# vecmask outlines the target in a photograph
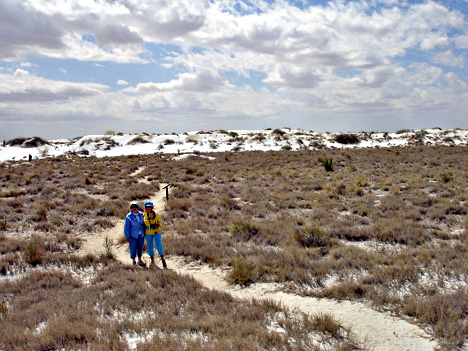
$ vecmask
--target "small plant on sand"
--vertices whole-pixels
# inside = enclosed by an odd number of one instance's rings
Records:
[[[297,229],[294,233],[294,238],[296,242],[300,244],[300,246],[308,248],[314,248],[325,247],[329,246],[331,242],[328,236],[321,232],[320,228],[316,227],[311,227],[302,229]]]
[[[27,263],[35,267],[36,266],[42,263],[44,259],[45,250],[43,246],[42,244],[41,246],[42,240],[38,237],[32,237],[27,243],[25,247],[23,248],[24,258]]]
[[[453,176],[452,174],[447,172],[444,172],[440,174],[440,178],[443,183],[448,183],[453,180]]]
[[[323,159],[319,159],[319,161],[322,165],[324,167],[325,171],[330,172],[334,171],[333,164],[333,159],[331,158],[325,158]]]
[[[229,282],[232,284],[238,284],[242,286],[247,286],[259,280],[259,279],[265,272],[265,267],[260,264],[249,263],[245,259],[241,258],[236,258],[233,263],[233,269],[229,276]]]
[[[312,324],[314,328],[318,330],[324,334],[327,334],[335,338],[341,338],[345,334],[346,330],[342,327],[338,321],[333,318],[334,317],[327,313],[320,313],[312,316]]]

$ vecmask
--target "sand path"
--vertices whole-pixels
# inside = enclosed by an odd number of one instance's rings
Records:
[[[310,314],[323,313],[328,313],[341,322],[344,326],[351,327],[360,340],[365,340],[367,345],[374,351],[426,351],[433,350],[437,345],[424,330],[400,318],[392,316],[388,313],[378,312],[360,303],[346,301],[338,302],[334,300],[303,297],[281,291],[282,286],[278,284],[257,283],[247,288],[229,285],[225,279],[228,271],[218,268],[214,268],[194,262],[188,262],[183,257],[170,256],[166,258],[169,268],[182,275],[188,275],[193,277],[203,285],[209,288],[229,293],[236,298],[245,299],[268,299],[273,300],[288,308]],[[131,265],[128,249],[128,244],[119,244],[123,235],[124,219],[116,223],[115,227],[87,238],[82,247],[82,253],[98,253],[104,251],[104,242],[106,237],[113,242],[113,251],[119,261]],[[156,211],[163,212],[165,203],[165,190],[160,190],[150,199],[154,202]],[[147,263],[150,259],[146,254],[142,257]],[[167,184],[160,184],[162,189]]]

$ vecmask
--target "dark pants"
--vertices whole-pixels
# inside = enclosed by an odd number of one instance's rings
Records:
[[[144,242],[144,238],[145,237],[141,236],[137,238],[135,238],[131,237],[130,240],[129,244],[130,254],[131,259],[135,259],[136,256],[141,257],[142,255]]]

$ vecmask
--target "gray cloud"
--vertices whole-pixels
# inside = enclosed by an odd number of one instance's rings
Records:
[[[82,98],[101,94],[107,87],[99,84],[77,83],[53,81],[29,75],[27,71],[18,69],[14,75],[0,74],[0,103],[7,103],[5,102],[29,104],[39,102],[47,102],[68,100],[74,98]]]
[[[65,48],[61,38],[63,34],[62,30],[53,25],[53,18],[24,5],[20,2],[12,0],[2,0],[0,3],[0,59],[7,60],[20,58],[28,53],[30,47],[40,47],[57,50]]]

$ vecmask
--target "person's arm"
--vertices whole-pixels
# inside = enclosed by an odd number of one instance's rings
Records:
[[[162,221],[160,216],[157,212],[156,215],[156,223],[159,230],[160,232],[162,228]]]
[[[130,221],[128,217],[125,218],[124,229],[124,234],[128,241],[130,238]]]

